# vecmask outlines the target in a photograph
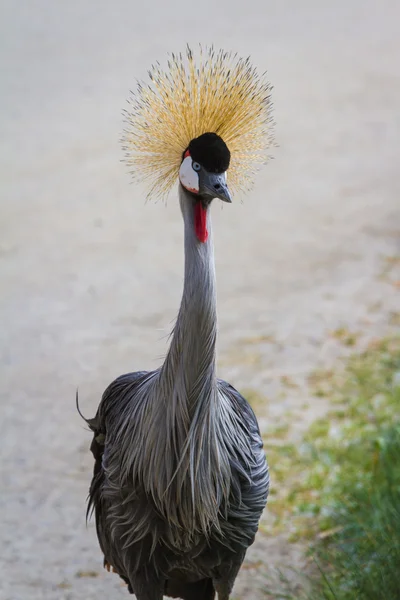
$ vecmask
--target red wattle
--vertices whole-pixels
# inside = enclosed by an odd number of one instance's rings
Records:
[[[205,209],[200,201],[198,201],[195,206],[195,232],[197,237],[200,242],[205,243],[208,238],[208,233],[206,224],[207,218],[207,209]]]

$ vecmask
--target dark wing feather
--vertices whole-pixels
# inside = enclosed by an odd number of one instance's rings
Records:
[[[244,556],[245,550],[253,541],[258,527],[258,523],[267,499],[269,483],[268,469],[263,449],[263,445],[256,417],[247,401],[227,382],[218,379],[218,385],[229,401],[237,417],[236,422],[249,441],[249,452],[246,457],[234,448],[230,459],[232,472],[231,493],[227,517],[222,525],[225,541],[215,540],[214,553],[220,554],[220,570],[233,582]],[[86,421],[93,432],[91,447],[95,462],[92,482],[89,490],[88,517],[94,510],[96,521],[97,536],[104,555],[104,562],[113,566],[129,587],[129,591],[133,592],[128,580],[128,576],[111,540],[107,519],[111,507],[107,503],[107,499],[102,492],[105,482],[103,464],[107,462],[107,430],[135,396],[135,391],[151,373],[145,372],[138,372],[121,376],[110,385],[104,393],[95,417]],[[216,597],[212,579],[203,579],[192,583],[171,576],[167,583],[165,593],[172,597],[180,597],[186,600],[212,600]],[[226,546],[226,540],[231,540],[235,549],[233,553]],[[201,556],[202,562],[206,561],[206,556]],[[216,555],[211,562],[216,565]]]
[[[218,379],[218,384],[223,393],[228,397],[235,412],[238,416],[238,421],[246,432],[246,436],[250,442],[251,454],[250,461],[245,460],[240,451],[231,457],[232,481],[231,480],[232,492],[230,500],[229,518],[231,533],[233,540],[239,531],[248,541],[247,546],[253,542],[258,528],[259,520],[266,504],[269,490],[269,472],[257,419],[251,407],[245,398],[231,385],[225,381]]]
[[[106,424],[113,420],[113,415],[121,413],[126,403],[133,396],[125,392],[133,392],[135,387],[139,385],[148,374],[148,372],[141,371],[123,375],[119,377],[108,386],[103,395],[97,411],[95,417],[91,419],[85,419],[89,427],[93,432],[93,437],[90,448],[95,461],[93,475],[89,491],[87,511],[87,520],[94,511],[98,541],[104,556],[104,563],[116,567],[120,576],[128,585],[130,591],[132,592],[129,580],[122,567],[112,553],[112,544],[110,543],[106,521],[108,509],[107,503],[102,494],[105,478],[103,467],[103,458],[106,451],[105,443],[107,435]]]

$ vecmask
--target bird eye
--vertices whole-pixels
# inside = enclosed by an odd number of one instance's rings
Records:
[[[201,166],[198,162],[197,162],[193,162],[192,165],[193,169],[198,172],[199,170],[200,172]]]

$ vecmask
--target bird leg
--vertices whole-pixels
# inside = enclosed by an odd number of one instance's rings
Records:
[[[229,585],[226,581],[218,583],[214,581],[214,586],[218,594],[218,600],[229,600],[230,596],[230,593],[233,587],[232,585]]]
[[[229,600],[234,584],[234,583],[239,571],[245,555],[245,551],[238,554],[237,559],[224,574],[224,576],[219,578],[213,578],[213,584],[215,589],[218,595],[218,600]]]
[[[163,600],[165,583],[164,579],[158,579],[154,574],[150,578],[149,574],[143,575],[136,573],[132,581],[132,587],[137,600]]]

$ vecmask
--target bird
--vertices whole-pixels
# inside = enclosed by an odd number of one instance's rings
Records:
[[[148,183],[147,197],[168,197],[177,183],[184,230],[184,281],[181,303],[164,361],[158,369],[124,374],[113,381],[104,392],[94,418],[85,419],[93,435],[90,448],[94,458],[94,469],[88,497],[87,518],[94,512],[98,541],[104,557],[104,566],[118,574],[138,600],[161,600],[165,596],[187,600],[228,600],[248,547],[253,543],[269,493],[269,470],[256,417],[248,402],[233,386],[217,377],[216,368],[217,317],[216,310],[216,282],[210,205],[217,199],[229,205],[234,194],[251,190],[256,172],[268,160],[273,141],[271,86],[248,59],[212,46],[194,51],[188,46],[184,52],[169,55],[165,69],[158,62],[151,67],[148,80],[138,82],[124,113],[125,126],[122,136],[124,159],[135,180]]]

